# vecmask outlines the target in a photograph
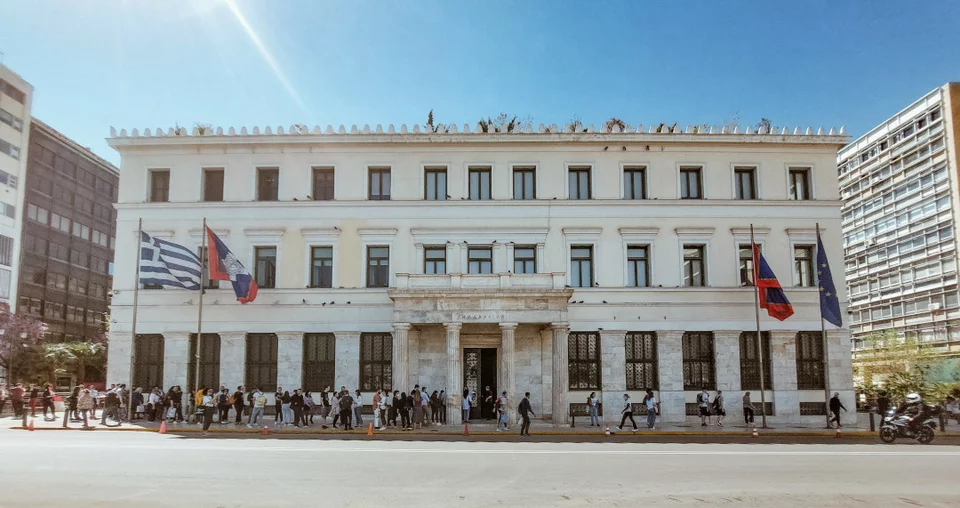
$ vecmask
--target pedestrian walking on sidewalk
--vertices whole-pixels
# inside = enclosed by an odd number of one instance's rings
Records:
[[[531,405],[529,400],[530,392],[526,392],[524,398],[520,403],[518,407],[518,412],[521,416],[522,421],[521,426],[521,436],[530,436],[529,430],[531,422],[530,417],[532,416],[536,416],[532,410]]]
[[[599,419],[599,400],[597,397],[596,392],[591,392],[587,399],[587,405],[588,411],[591,421],[590,426],[600,426]]]
[[[107,418],[110,417],[116,421],[119,427],[120,421],[120,417],[119,413],[120,403],[119,396],[116,391],[111,391],[107,393],[104,403],[104,407],[101,413],[101,425],[106,425]]]
[[[751,392],[747,391],[742,399],[743,410],[745,423],[747,425],[754,423],[754,407],[751,400]]]
[[[267,401],[266,397],[258,388],[254,388],[252,395],[253,402],[248,425],[250,427],[258,427],[262,421]]]
[[[509,431],[509,418],[507,408],[508,407],[507,392],[503,391],[501,396],[494,402],[494,407],[497,418],[497,431],[501,431],[501,424],[503,431]]]
[[[841,402],[839,398],[839,393],[835,392],[829,403],[830,410],[834,417],[829,422],[836,422],[836,428],[841,428],[840,416],[840,412],[841,408],[845,413],[847,411]]]
[[[355,396],[352,403],[353,414],[354,418],[353,423],[354,426],[362,426],[363,424],[362,418],[363,402],[362,396],[359,389],[355,391]]]
[[[629,419],[633,426],[633,430],[635,433],[638,429],[637,425],[633,417],[633,409],[629,394],[625,393],[624,396],[624,406],[621,412],[622,414],[621,424],[617,428],[617,430],[621,430],[627,419]]]
[[[723,427],[723,422],[725,415],[725,411],[723,395],[721,390],[717,390],[717,394],[713,402],[713,411],[717,418],[717,423],[718,427]]]
[[[208,389],[202,399],[201,405],[203,412],[203,435],[205,436],[209,435],[209,429],[212,423],[214,411],[216,408],[216,399],[214,389]]]
[[[697,402],[700,412],[701,422],[701,426],[707,426],[710,422],[710,404],[709,395],[706,388],[703,388],[700,394],[697,395]]]
[[[472,405],[472,399],[468,388],[463,390],[462,405],[462,411],[463,413],[462,418],[464,423],[468,423],[470,419],[470,412]]]
[[[82,416],[83,424],[83,428],[90,428],[88,417],[89,412],[93,409],[93,399],[89,389],[84,389],[78,398],[77,406]]]
[[[23,387],[22,383],[17,383],[10,391],[10,397],[13,407],[15,417],[22,418],[24,411],[24,395],[25,391]]]
[[[648,429],[654,429],[656,418],[659,412],[659,404],[655,397],[653,392],[651,389],[647,389],[643,402],[646,406],[647,410],[647,421]]]

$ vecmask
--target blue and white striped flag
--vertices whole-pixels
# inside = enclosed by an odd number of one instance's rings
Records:
[[[146,285],[156,285],[193,290],[199,290],[201,285],[202,264],[198,255],[186,247],[178,244],[152,237],[146,233],[141,231],[140,262],[140,283]]]

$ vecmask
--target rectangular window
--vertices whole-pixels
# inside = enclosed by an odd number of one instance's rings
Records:
[[[367,268],[367,282],[366,286],[370,288],[384,288],[389,287],[389,278],[390,274],[389,267],[389,246],[368,246],[367,251],[367,257],[368,261]]]
[[[168,170],[152,169],[154,170],[150,170],[150,193],[149,202],[169,202],[170,171]]]
[[[716,390],[715,372],[714,339],[712,332],[685,332],[682,339],[683,376],[684,390],[699,390],[703,389]]]
[[[536,266],[536,247],[532,246],[514,246],[514,273],[521,274],[532,274],[537,273]]]
[[[66,246],[53,242],[49,242],[49,256],[50,258],[62,261],[69,261],[70,257],[70,249]]]
[[[789,173],[789,194],[788,198],[792,200],[811,200],[810,187],[810,170],[807,168],[790,168]]]
[[[199,358],[200,362],[199,383],[196,382],[197,336],[194,332],[190,337],[187,377],[188,387],[184,387],[184,391],[189,393],[197,387],[217,389],[220,384],[220,356],[221,342],[219,334],[202,334]]]
[[[704,245],[683,245],[683,252],[684,287],[701,287],[706,286],[705,259],[704,252]]]
[[[8,266],[12,266],[13,242],[13,238],[2,235],[0,235],[0,264]]]
[[[756,332],[740,332],[740,356],[741,390],[760,390],[760,371],[761,365],[756,336]],[[773,390],[771,368],[770,336],[768,332],[762,332],[761,337],[763,358],[762,362],[764,386],[765,390]]]
[[[742,287],[754,285],[753,280],[753,252],[750,244],[740,244],[738,249],[739,257],[739,270],[740,286]]]
[[[279,177],[279,168],[257,168],[257,201],[278,201]]]
[[[245,375],[245,381],[244,385],[251,388],[256,387],[268,393],[277,389],[278,362],[278,338],[276,334],[265,333],[263,334],[247,334],[246,338]]]
[[[536,169],[533,167],[514,167],[513,172],[514,200],[531,200],[536,199],[536,192],[535,188],[536,180]]]
[[[224,197],[224,169],[220,168],[203,169],[203,200],[206,202],[222,202]]]
[[[739,200],[752,200],[757,198],[756,189],[755,168],[751,167],[738,167],[734,169],[735,191],[735,198]]]
[[[392,391],[392,335],[388,333],[361,333],[360,340],[360,391],[370,392],[382,388]]]
[[[330,246],[319,246],[311,248],[311,274],[310,287],[317,288],[333,288],[332,278],[333,274],[333,248]]]
[[[391,200],[391,169],[388,167],[371,167],[369,170],[368,200]]]
[[[570,273],[571,287],[590,287],[594,286],[592,265],[593,250],[593,246],[571,246],[570,267],[571,265]]]
[[[446,274],[446,247],[442,246],[424,247],[424,274],[435,275],[441,275]]]
[[[17,102],[21,104],[26,104],[26,93],[22,91],[15,86],[8,82],[4,80],[0,79],[0,93],[4,94],[15,100]]]
[[[703,199],[702,181],[701,177],[702,173],[700,167],[680,167],[680,195],[681,199]]]
[[[19,160],[19,156],[20,152],[18,147],[0,138],[0,153],[3,153],[15,159]]]
[[[626,343],[626,390],[643,390],[648,389],[659,390],[658,373],[657,336],[655,332],[628,332],[625,337]]]
[[[64,320],[64,304],[47,301],[44,306],[44,317],[50,319],[60,320]]]
[[[633,245],[627,247],[627,255],[628,287],[645,287],[649,286],[649,250],[648,246]]]
[[[814,262],[813,258],[814,246],[810,245],[796,245],[794,248],[795,274],[795,278],[797,286],[804,287],[813,287],[816,283],[814,272]]]
[[[331,333],[309,333],[304,335],[303,342],[303,364],[302,381],[303,389],[307,391],[320,392],[327,387],[335,388],[335,335]]]
[[[568,364],[569,390],[599,390],[601,385],[600,352],[600,335],[596,332],[571,332],[568,337]]]
[[[468,172],[469,174],[469,200],[491,200],[491,168],[487,167],[471,167]]]
[[[623,174],[624,199],[635,200],[646,199],[645,172],[646,168],[642,166],[636,166],[634,167],[624,167]]]
[[[591,167],[570,167],[568,172],[569,200],[587,200],[592,199],[591,186]]]
[[[137,334],[134,350],[134,373],[133,386],[141,387],[146,391],[156,387],[163,389],[164,351],[164,337],[158,334],[144,335]]]
[[[823,390],[825,385],[824,367],[823,363],[824,355],[824,346],[821,332],[798,332],[796,342],[797,380],[798,390]]]
[[[204,287],[208,289],[218,289],[221,281],[209,279],[209,265],[208,248],[204,247],[200,247],[198,250],[198,256],[200,257],[202,264],[202,275],[205,280],[205,284]]]
[[[468,273],[473,274],[492,274],[492,248],[488,247],[470,247],[468,250]]]
[[[276,288],[276,271],[277,251],[277,247],[255,247],[255,277],[259,288]]]
[[[22,128],[22,123],[21,119],[15,116],[6,110],[0,109],[0,121],[9,125],[19,132]]]
[[[65,217],[55,213],[52,213],[50,217],[50,224],[51,228],[61,231],[68,234],[70,233],[71,220]]]
[[[332,167],[312,167],[313,185],[312,194],[313,200],[323,201],[334,200],[335,176],[335,169]]]
[[[424,188],[424,200],[445,200],[448,198],[447,185],[447,167],[426,167],[424,170],[425,179]]]

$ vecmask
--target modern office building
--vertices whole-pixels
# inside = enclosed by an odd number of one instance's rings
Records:
[[[892,332],[901,337],[912,336],[921,346],[948,356],[960,356],[960,303],[957,281],[957,212],[960,199],[958,192],[958,164],[960,109],[960,83],[949,83],[932,91],[840,150],[838,157],[843,214],[845,273],[850,295],[851,326],[855,360],[874,345],[871,336]],[[863,382],[878,382],[866,365]]]
[[[28,152],[28,139],[31,123],[32,86],[8,68],[0,63],[0,301],[10,304],[11,308],[16,308],[19,266],[21,229],[24,194],[23,177],[26,171]]]
[[[130,382],[137,386],[220,386],[321,390],[326,385],[371,391],[380,388],[408,390],[417,384],[448,393],[448,422],[460,422],[460,391],[505,390],[515,402],[528,390],[536,413],[563,425],[594,390],[603,398],[608,421],[617,415],[626,391],[639,403],[646,388],[656,390],[666,422],[680,422],[694,413],[699,389],[724,390],[730,414],[739,413],[743,391],[750,390],[757,403],[763,366],[768,411],[773,422],[822,423],[825,390],[838,391],[848,408],[854,405],[848,329],[829,326],[822,337],[815,264],[815,224],[820,223],[830,259],[838,269],[842,261],[836,150],[848,140],[843,134],[781,129],[772,132],[640,128],[599,132],[555,126],[485,133],[469,126],[421,133],[418,127],[252,129],[112,131],[109,142],[121,155],[116,266],[107,383]],[[147,234],[200,250],[205,221],[255,276],[261,290],[254,303],[240,305],[228,283],[213,283],[203,296],[202,336],[197,345],[199,291],[145,288],[139,291],[135,342],[132,337],[138,220]],[[750,225],[797,313],[783,322],[761,316],[763,354],[758,354],[750,246]],[[836,283],[845,308],[843,280]]]

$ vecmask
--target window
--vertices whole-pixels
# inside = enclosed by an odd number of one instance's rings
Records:
[[[568,173],[569,199],[574,200],[588,200],[592,198],[591,189],[591,172],[590,167],[570,167]]]
[[[740,358],[741,390],[760,390],[760,356],[757,349],[758,345],[755,332],[740,332]],[[771,368],[770,336],[768,332],[761,332],[761,339],[763,352],[762,361],[764,386],[765,390],[773,390]]]
[[[169,202],[170,170],[163,170],[155,169],[150,171],[150,191],[149,202]]]
[[[808,168],[789,168],[789,194],[788,198],[792,200],[811,200],[810,189],[810,172]]]
[[[76,278],[71,277],[68,281],[68,291],[74,294],[87,294],[87,287],[85,283]]]
[[[267,333],[263,334],[248,334],[246,338],[246,353],[245,386],[259,388],[267,393],[276,390],[277,386],[278,364],[278,338],[276,334]]]
[[[681,199],[703,199],[702,189],[701,172],[701,167],[680,167],[680,195]]]
[[[9,125],[19,132],[22,128],[22,123],[21,119],[15,116],[6,110],[0,109],[0,121]]]
[[[11,295],[10,293],[11,287],[11,270],[4,269],[0,269],[0,298],[10,299]]]
[[[446,247],[442,246],[424,247],[424,274],[437,275],[446,274]]]
[[[106,260],[95,256],[91,256],[90,261],[90,269],[97,272],[104,273],[108,273],[108,264]]]
[[[704,388],[708,390],[716,390],[715,375],[714,338],[712,332],[685,332],[682,339],[683,375],[684,390],[700,390]]]
[[[424,190],[424,200],[445,200],[448,198],[447,185],[447,167],[426,167],[424,170],[425,177]]]
[[[43,269],[27,265],[23,265],[22,270],[22,278],[29,283],[42,286],[46,284],[46,271]]]
[[[13,205],[5,203],[0,203],[3,205],[2,214],[10,218],[16,218],[16,207]]]
[[[101,204],[96,204],[94,208],[94,216],[98,219],[105,222],[110,222],[113,216],[113,212],[109,206],[99,205]]]
[[[571,246],[571,266],[570,273],[571,287],[591,287],[594,285],[593,278],[592,264],[593,246]]]
[[[488,247],[470,247],[468,250],[468,273],[473,274],[492,274],[492,248]]]
[[[796,343],[797,351],[796,355],[797,363],[797,386],[799,390],[821,390],[825,387],[824,364],[824,346],[821,332],[798,332]]]
[[[154,387],[163,387],[164,353],[164,337],[158,334],[144,335],[137,334],[134,350],[134,372],[133,385],[148,390]],[[189,387],[185,391],[189,392]]]
[[[683,245],[683,252],[684,287],[701,287],[706,286],[705,259],[704,258],[704,245]]]
[[[323,201],[334,200],[335,171],[333,167],[312,167],[313,176],[313,182],[312,196],[314,200]]]
[[[626,390],[641,390],[650,389],[655,390],[659,389],[658,372],[657,338],[655,332],[628,332],[625,337],[626,345]]]
[[[533,246],[515,246],[514,251],[514,273],[521,274],[532,274],[537,273],[536,266],[536,248]]]
[[[18,182],[18,177],[4,171],[0,170],[0,184],[9,186],[14,189],[17,188]]]
[[[54,186],[52,180],[38,176],[32,176],[27,180],[30,188],[48,196],[52,196]]]
[[[51,214],[50,226],[55,229],[65,233],[70,234],[71,230],[71,220],[68,218],[55,213]]]
[[[531,200],[536,199],[536,169],[533,167],[514,167],[513,174],[514,200]]]
[[[91,231],[89,227],[74,221],[73,225],[72,234],[77,237],[89,241],[91,237]]]
[[[568,337],[568,364],[569,390],[599,390],[601,385],[599,344],[601,336],[596,332],[571,332]]]
[[[91,297],[97,298],[101,298],[105,297],[105,287],[102,285],[94,283],[90,283],[89,288],[89,293]]]
[[[628,282],[628,287],[645,287],[649,286],[649,259],[648,254],[649,250],[648,246],[643,246],[635,245],[627,247],[627,260]]]
[[[73,207],[74,194],[69,190],[61,186],[57,185],[54,189],[54,200],[62,205],[69,207]]]
[[[329,246],[318,246],[316,247],[311,247],[311,270],[310,287],[317,288],[333,288],[333,247]]]
[[[44,307],[44,317],[49,319],[64,320],[64,304],[46,301]]]
[[[206,202],[222,202],[224,197],[224,169],[220,168],[204,169],[203,174],[204,179],[203,184],[203,200]]]
[[[205,279],[205,283],[204,288],[209,289],[218,289],[220,284],[220,280],[213,280],[209,278],[209,263],[208,248],[204,247],[198,247],[198,256],[200,257],[202,264],[202,279]]]
[[[25,104],[26,100],[26,93],[22,91],[10,83],[4,80],[0,79],[0,93],[5,94],[19,103]]]
[[[8,266],[12,266],[13,242],[13,238],[2,235],[0,235],[0,264]]]
[[[371,167],[369,170],[368,200],[391,200],[391,169],[388,167]]]
[[[50,258],[62,261],[68,261],[70,258],[70,250],[67,246],[56,243],[51,241],[48,248],[48,254]]]
[[[24,235],[24,244],[23,249],[27,252],[31,252],[39,255],[43,257],[47,256],[48,243],[46,239],[34,237],[31,235]]]
[[[389,246],[368,246],[367,251],[368,264],[367,269],[367,282],[366,286],[372,288],[384,288],[389,287]]]
[[[259,288],[276,288],[276,275],[277,247],[255,247],[255,276],[257,284]]]
[[[19,156],[20,152],[18,147],[0,138],[0,153],[3,153],[15,159],[19,160]]]
[[[469,174],[469,200],[491,200],[491,168],[487,167],[478,168],[476,167],[471,167],[468,172]]]
[[[646,199],[645,174],[645,167],[639,166],[632,167],[624,167],[623,174],[624,199],[635,200]]]
[[[740,287],[753,286],[753,252],[750,244],[740,244],[738,249],[739,257],[739,269]]]
[[[257,201],[278,201],[279,177],[279,168],[257,168],[257,177],[258,181],[257,192]]]
[[[755,173],[755,168],[751,167],[736,167],[734,171],[735,199],[742,200],[750,200],[757,199]]]
[[[197,333],[190,334],[187,379],[186,391],[192,390],[196,387],[217,389],[220,384],[220,335],[203,333],[200,343],[199,364],[199,384],[196,379],[197,355]]]
[[[382,388],[392,391],[392,335],[388,333],[361,333],[360,340],[360,389],[367,392]]]
[[[810,245],[796,245],[794,248],[795,278],[797,286],[804,287],[813,287],[816,283],[813,269],[814,265],[813,256],[814,246]]]
[[[303,352],[302,381],[303,389],[307,391],[320,392],[327,387],[334,387],[335,377],[335,335],[331,333],[310,333],[304,335],[303,344]]]

